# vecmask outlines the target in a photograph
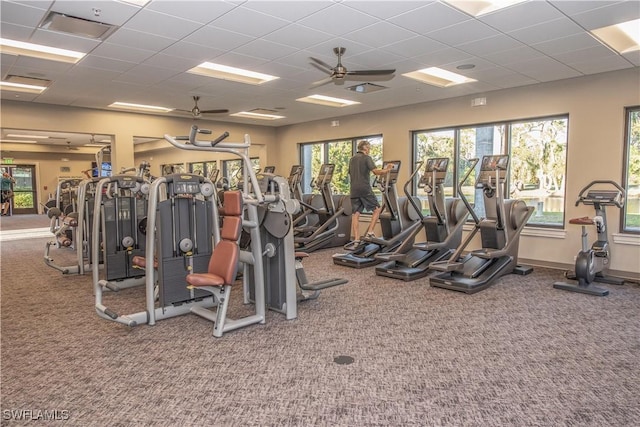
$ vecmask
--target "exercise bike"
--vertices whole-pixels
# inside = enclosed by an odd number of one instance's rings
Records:
[[[624,206],[625,190],[616,182],[609,180],[595,180],[581,190],[575,205],[581,204],[594,206],[595,214],[593,218],[585,217],[569,219],[569,223],[582,226],[582,249],[575,258],[575,272],[565,274],[568,279],[578,280],[576,284],[561,282],[554,283],[553,288],[582,293],[598,296],[605,296],[609,294],[609,290],[590,285],[594,282],[623,285],[624,279],[607,276],[603,273],[608,269],[611,258],[609,247],[607,231],[606,206],[615,206],[620,209]],[[588,235],[586,227],[590,225],[595,225],[598,239],[588,248]],[[604,184],[614,187],[614,189],[594,189],[595,186]]]

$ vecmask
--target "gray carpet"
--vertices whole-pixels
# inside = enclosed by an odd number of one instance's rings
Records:
[[[330,249],[314,253],[305,263],[308,275],[315,280],[327,274],[349,278],[349,284],[324,291],[318,300],[299,305],[299,319],[287,322],[280,314],[269,312],[266,325],[255,325],[212,338],[212,324],[194,314],[160,321],[155,325],[130,328],[98,318],[94,311],[90,276],[64,276],[44,264],[42,256],[46,239],[37,238],[1,243],[1,426],[36,425],[32,420],[15,420],[17,415],[40,417],[53,414],[67,420],[47,421],[45,425],[94,426],[616,426],[640,426],[640,287],[604,285],[612,293],[602,298],[553,290],[552,283],[562,278],[562,271],[538,268],[529,277],[507,276],[485,291],[472,296],[429,287],[426,279],[408,283],[375,276],[373,269],[357,270],[332,265],[330,256],[338,250]],[[143,310],[143,289],[135,288],[108,295],[108,303],[124,313]],[[238,291],[232,297],[229,313],[232,317],[246,311]],[[351,365],[333,362],[339,355],[353,358]],[[64,263],[68,254],[61,248],[56,256]]]

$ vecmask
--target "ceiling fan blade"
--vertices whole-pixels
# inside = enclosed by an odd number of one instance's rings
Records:
[[[311,63],[309,64],[313,66],[324,73],[331,75],[333,74],[333,70],[328,70],[314,63]]]
[[[227,113],[230,111],[227,109],[213,109],[211,110],[201,110],[200,113],[203,114],[216,114],[223,113]]]
[[[319,68],[318,65],[322,67],[330,72],[333,71],[333,67],[318,59],[313,57],[310,57],[311,60],[315,62],[310,64],[313,65]]]
[[[334,77],[327,77],[327,78],[317,81],[313,83],[312,84],[310,88],[315,88],[329,83],[332,82],[333,78]]]
[[[363,70],[347,71],[346,75],[355,75],[370,76],[385,75],[389,75],[395,73],[396,69],[388,69],[384,70]]]

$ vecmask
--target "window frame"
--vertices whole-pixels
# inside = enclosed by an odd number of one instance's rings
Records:
[[[453,187],[452,192],[454,197],[458,197],[457,184],[461,177],[460,164],[461,142],[461,130],[472,129],[492,127],[504,127],[503,139],[500,143],[500,153],[494,154],[508,154],[512,161],[513,155],[512,130],[514,125],[532,122],[566,120],[566,137],[564,153],[564,177],[566,181],[567,170],[569,123],[570,115],[567,113],[547,116],[496,121],[485,123],[468,124],[411,131],[412,151],[412,166],[425,159],[417,159],[418,149],[417,145],[419,134],[453,131],[453,156],[449,173],[453,173]],[[534,217],[529,218],[528,227],[555,229],[565,229],[566,209],[567,198],[565,185],[563,189],[562,204],[563,208],[561,222],[555,223],[530,222]],[[512,162],[511,160],[505,186],[506,198],[510,197],[512,174]],[[417,179],[412,186],[412,194],[417,195]],[[477,171],[480,165],[475,165]]]
[[[350,142],[351,146],[351,156],[355,155],[358,141],[363,140],[379,140],[380,150],[380,161],[383,161],[383,134],[370,134],[372,135],[338,138],[327,140],[304,142],[298,143],[298,150],[300,165],[304,166],[303,178],[302,176],[301,186],[303,193],[307,194],[312,192],[315,190],[309,185],[315,180],[315,175],[311,175],[313,171],[305,165],[305,147],[311,147],[315,145],[321,146],[322,159],[320,164],[330,163],[330,145],[332,144]]]
[[[632,126],[631,115],[635,113],[640,120],[640,105],[635,106],[629,106],[624,108],[625,115],[624,124],[625,122],[624,141],[623,166],[622,171],[622,181],[621,185],[625,190],[626,194],[625,195],[624,206],[620,211],[620,225],[619,229],[620,233],[635,235],[640,235],[640,226],[632,228],[626,223],[628,222],[629,192],[630,188],[629,179],[632,175],[630,171],[631,141],[632,136],[631,127]]]

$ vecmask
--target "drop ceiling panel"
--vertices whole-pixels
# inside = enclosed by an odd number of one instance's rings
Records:
[[[486,24],[478,21],[470,20],[458,23],[445,28],[427,33],[426,35],[430,38],[450,46],[456,46],[468,42],[468,40],[479,40],[499,35],[499,33]]]
[[[328,2],[324,1],[304,0],[306,1],[255,1],[243,3],[242,7],[256,11],[292,22],[294,22],[313,14],[332,5]]]
[[[183,58],[186,63],[197,65],[206,61],[211,61],[226,51],[224,50],[197,44],[180,41],[168,47],[161,52],[163,54],[168,55],[169,59],[173,61],[173,57]],[[193,67],[188,67],[184,70],[192,68]]]
[[[545,56],[542,53],[528,46],[525,46],[498,52],[491,54],[485,55],[484,59],[499,65],[507,65],[529,59],[539,58]]]
[[[595,38],[588,34],[584,33],[569,36],[533,44],[532,47],[537,50],[551,56],[561,53],[573,51],[601,45]]]
[[[223,1],[182,0],[178,2],[162,1],[154,1],[149,4],[147,9],[165,14],[171,16],[185,19],[203,24],[209,23],[213,20],[218,18],[237,6]]]
[[[153,55],[155,51],[139,49],[134,47],[111,44],[112,43],[103,43],[92,51],[91,56],[95,56],[117,60],[137,63],[142,62]]]
[[[553,58],[565,64],[570,65],[591,60],[598,60],[605,62],[610,59],[616,58],[620,58],[619,56],[606,47],[601,45],[597,45],[595,46],[561,53],[553,56]]]
[[[571,64],[572,68],[573,68],[584,74],[593,74],[600,73],[633,67],[633,64],[628,62],[627,60],[619,56],[614,56],[602,61],[602,58],[587,59],[582,62],[578,62]],[[636,88],[640,92],[640,89]]]
[[[230,31],[254,37],[261,37],[287,25],[290,22],[249,9],[241,7],[238,7],[211,22],[213,26]]]
[[[412,59],[418,56],[425,55],[434,52],[440,51],[448,47],[444,44],[424,36],[415,35],[415,37],[388,45],[383,47],[381,50],[390,52]]]
[[[333,38],[333,36],[324,32],[320,31],[294,23],[272,32],[263,37],[262,39],[285,45],[294,47],[298,49],[303,49],[324,42]]]
[[[185,42],[197,44],[208,47],[213,47],[230,51],[235,49],[255,39],[254,38],[237,32],[229,31],[212,25],[208,25],[201,28],[184,38],[182,41]]]
[[[277,43],[261,39],[257,39],[237,48],[235,51],[237,53],[267,60],[277,60],[282,57],[289,55],[298,50],[295,48]]]
[[[562,18],[563,14],[554,7],[548,3],[543,1],[527,1],[478,17],[479,20],[487,24],[500,31],[508,33],[520,29],[536,24]]]
[[[457,48],[470,54],[477,56],[481,56],[497,52],[524,47],[524,44],[507,35],[500,34],[494,36],[457,45]]]
[[[15,40],[28,40],[33,30],[32,28],[20,25],[16,25],[7,23],[1,23],[0,28],[0,37]]]
[[[136,65],[135,63],[117,60],[91,55],[84,58],[77,66],[80,67],[87,67],[113,71],[124,72],[132,68]]]
[[[413,38],[415,33],[388,22],[379,22],[361,29],[351,32],[346,35],[349,39],[353,40],[371,47],[379,48],[385,46],[405,40]]]
[[[302,25],[334,35],[339,36],[352,32],[375,23],[377,19],[351,8],[338,4],[334,4],[329,7],[323,9],[310,16],[304,18],[298,21]]]
[[[522,29],[513,31],[509,33],[510,36],[526,44],[533,44],[578,34],[583,32],[582,28],[567,18],[563,17],[552,21],[548,21],[537,25],[533,25]]]
[[[81,52],[88,53],[101,43],[97,40],[92,39],[41,29],[36,29],[29,41],[33,43]]]
[[[548,2],[561,11],[569,16],[571,16],[591,10],[600,8],[604,6],[611,5],[612,1],[610,0],[605,0],[601,1],[597,0],[552,0]]]
[[[577,14],[571,17],[579,24],[588,30],[591,30],[640,18],[640,5],[637,0],[629,0],[610,4],[600,8]]]
[[[575,70],[551,58],[543,56],[541,57],[509,64],[508,68],[512,69],[541,82],[563,79],[580,76],[581,74]]]
[[[136,66],[125,73],[123,73],[113,81],[117,83],[120,82],[126,83],[137,84],[148,86],[161,82],[175,75],[176,71],[163,68],[154,67],[144,64]]]
[[[467,15],[447,5],[435,2],[417,9],[389,19],[389,21],[404,28],[415,32],[422,35],[472,19]]]
[[[195,31],[200,28],[200,24],[188,20],[172,17],[165,14],[143,9],[127,22],[123,27],[138,31],[161,36],[178,40]]]
[[[414,10],[434,2],[425,0],[417,1],[373,1],[347,0],[342,4],[365,13],[385,20]]]
[[[125,28],[121,28],[109,37],[107,42],[111,44],[134,47],[138,49],[143,49],[152,50],[156,52],[166,48],[177,42],[174,38],[168,38],[153,34],[150,34]]]
[[[36,8],[23,4],[11,3],[3,0],[0,4],[0,19],[2,23],[11,23],[15,25],[20,25],[33,27],[37,26],[45,15],[45,11],[41,9]]]

